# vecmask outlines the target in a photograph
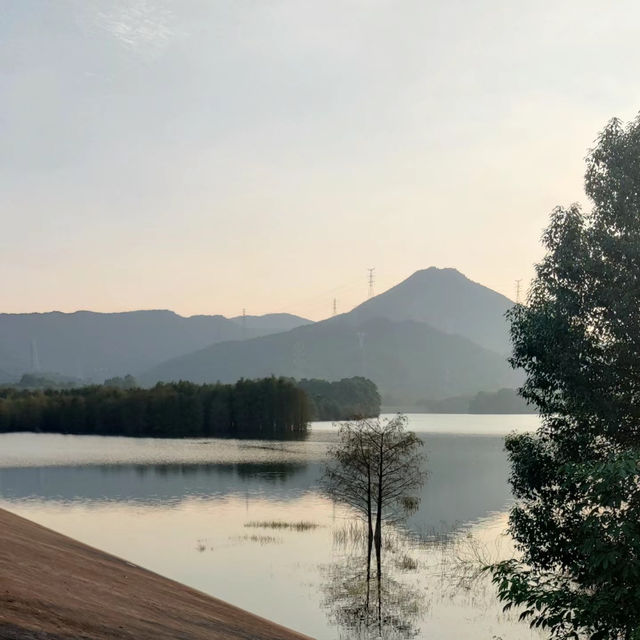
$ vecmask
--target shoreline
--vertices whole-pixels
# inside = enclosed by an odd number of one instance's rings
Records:
[[[178,638],[182,640],[311,640],[308,637],[179,583],[65,536],[0,508],[0,637],[10,640],[111,640],[118,638],[129,640],[168,640]]]

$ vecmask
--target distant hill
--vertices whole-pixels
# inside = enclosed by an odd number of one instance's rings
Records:
[[[519,396],[516,389],[504,388],[494,392],[481,391],[474,395],[463,395],[421,403],[420,407],[431,413],[458,413],[481,414],[536,414],[535,408],[527,404],[525,400]]]
[[[153,368],[140,378],[143,383],[150,384],[160,381],[190,380],[196,382],[232,382],[242,377],[253,378],[275,375],[333,380],[354,376],[363,376],[375,381],[383,395],[406,399],[428,397],[439,398],[516,385],[516,377],[502,355],[481,347],[458,335],[444,333],[422,322],[408,321],[394,321],[384,318],[372,318],[355,325],[351,318],[340,316],[286,332],[249,340],[218,343],[199,351],[173,359]]]
[[[445,333],[460,335],[485,348],[501,354],[507,354],[510,350],[508,329],[504,314],[514,303],[503,295],[472,281],[455,269],[450,268],[440,269],[433,267],[417,272],[396,286],[360,305],[344,316],[357,325],[371,318],[385,318],[396,321],[413,320],[425,323]]]
[[[235,316],[229,319],[251,330],[255,333],[257,330],[261,334],[265,334],[271,332],[278,332],[287,331],[303,325],[312,324],[312,321],[293,314],[281,313],[258,315]]]
[[[199,349],[217,342],[258,336],[284,330],[310,321],[287,314],[272,314],[254,317],[243,329],[242,323],[219,315],[183,317],[171,311],[163,310],[149,310],[118,313],[99,313],[84,311],[65,313],[0,314],[0,383],[15,381],[24,373],[32,370],[32,349],[34,349],[41,369],[101,383],[105,378],[144,371],[165,360]]]

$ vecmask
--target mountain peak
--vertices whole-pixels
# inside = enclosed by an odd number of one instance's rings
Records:
[[[438,268],[433,266],[416,272],[391,289],[365,302],[346,315],[347,319],[360,323],[368,318],[379,317],[395,320],[413,320],[426,323],[441,331],[466,337],[482,347],[504,354],[509,351],[508,331],[504,314],[514,303],[501,294],[471,280],[455,268]]]
[[[458,270],[452,267],[441,267],[431,266],[427,268],[418,270],[408,277],[403,282],[413,281],[414,280],[419,281],[431,279],[461,279],[468,280],[468,278]]]

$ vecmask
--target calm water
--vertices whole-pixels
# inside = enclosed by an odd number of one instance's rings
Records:
[[[521,639],[536,637],[513,617],[502,615],[491,585],[474,575],[477,563],[510,555],[509,539],[503,535],[510,496],[507,484],[508,465],[503,450],[503,435],[510,431],[536,428],[536,416],[483,416],[410,414],[410,427],[424,438],[430,475],[422,493],[421,509],[408,521],[406,530],[388,530],[380,592],[380,617],[371,630],[363,621],[362,608],[366,591],[366,567],[354,514],[324,499],[316,489],[326,451],[337,435],[331,424],[315,423],[305,442],[206,440],[161,440],[22,434],[0,435],[0,507],[4,508],[319,639],[385,637]],[[314,526],[303,531],[254,525],[272,521],[291,523],[306,521]]]

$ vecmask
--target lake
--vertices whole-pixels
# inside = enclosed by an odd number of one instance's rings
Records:
[[[336,428],[329,423],[313,423],[305,441],[167,440],[37,434],[0,434],[0,507],[321,640],[360,638],[476,638],[516,640],[538,637],[513,614],[504,615],[487,578],[476,571],[480,563],[511,555],[510,539],[504,534],[510,495],[507,479],[509,470],[502,439],[507,432],[536,429],[538,416],[409,414],[409,427],[424,439],[429,473],[419,509],[402,528],[387,528],[382,582],[374,591],[382,614],[371,624],[362,608],[366,585],[360,525],[349,510],[324,498],[317,488],[328,446],[336,441]]]

